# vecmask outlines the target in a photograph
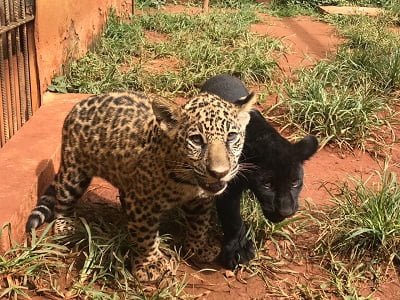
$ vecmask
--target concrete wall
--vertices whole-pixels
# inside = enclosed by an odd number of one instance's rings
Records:
[[[0,151],[0,227],[8,223],[11,225],[12,239],[21,243],[25,235],[25,223],[38,198],[50,184],[59,166],[60,155],[61,128],[65,117],[75,103],[87,95],[63,94],[56,94],[53,101],[48,100],[9,141]],[[0,238],[0,252],[4,251],[10,247],[7,227]]]
[[[35,31],[35,36],[37,56],[37,62],[39,73],[39,78],[40,94],[43,95],[51,81],[52,77],[56,74],[62,72],[62,65],[73,57],[80,57],[86,52],[92,41],[101,31],[108,15],[111,6],[115,8],[120,15],[131,14],[132,8],[131,0],[52,0],[36,0]]]
[[[25,223],[39,196],[50,183],[58,169],[60,157],[59,151],[61,138],[61,129],[64,118],[73,105],[75,103],[88,95],[59,94],[54,95],[44,92],[51,82],[51,78],[62,69],[61,66],[72,57],[80,57],[86,52],[92,40],[100,33],[110,8],[114,6],[119,14],[130,14],[132,9],[131,1],[113,0],[36,0],[35,38],[36,42],[37,65],[39,75],[40,95],[46,99],[43,105],[33,116],[12,138],[0,151],[0,227],[8,223],[11,224],[13,240],[20,241],[24,238]],[[0,239],[0,252],[6,250],[10,245],[6,227]]]

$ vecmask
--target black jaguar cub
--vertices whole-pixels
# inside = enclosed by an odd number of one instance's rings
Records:
[[[295,214],[298,209],[298,197],[303,185],[303,162],[308,159],[317,151],[318,145],[317,139],[313,136],[309,135],[305,137],[299,142],[292,144],[280,135],[264,118],[259,111],[253,110],[246,131],[245,143],[241,157],[240,162],[249,166],[244,172],[244,176],[237,176],[229,184],[227,190],[217,199],[217,211],[222,225],[224,236],[223,247],[220,256],[221,263],[227,268],[233,268],[237,265],[247,263],[255,256],[253,243],[246,237],[246,227],[240,215],[240,200],[243,192],[248,189],[254,193],[260,203],[264,216],[272,222],[279,222]],[[221,74],[208,79],[200,90],[215,94],[230,102],[235,102],[240,98],[248,96],[249,92],[241,80],[235,77],[225,74]]]

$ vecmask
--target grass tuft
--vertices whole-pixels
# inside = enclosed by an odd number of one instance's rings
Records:
[[[83,218],[79,219],[76,232],[70,236],[49,236],[48,234],[52,227],[52,223],[48,225],[39,237],[34,231],[29,245],[15,245],[3,255],[0,256],[0,297],[15,298],[19,296],[28,298],[34,295],[56,298],[60,298],[119,299],[168,299],[175,298],[182,294],[186,283],[185,276],[175,276],[169,280],[161,280],[157,286],[148,286],[140,284],[130,272],[131,260],[135,247],[130,242],[130,238],[123,220],[116,222],[107,221],[98,215],[95,221],[88,221]],[[178,254],[167,248],[168,236],[163,235],[161,239],[161,248],[176,257]],[[10,224],[2,226],[10,230]]]
[[[333,199],[334,206],[329,213],[329,217],[330,223],[321,237],[322,245],[329,248],[333,252],[345,257],[350,257],[353,261],[372,261],[375,263],[383,263],[387,264],[395,260],[400,260],[400,185],[397,180],[396,173],[388,171],[388,163],[386,163],[381,172],[375,172],[379,179],[378,183],[372,183],[373,176],[364,181],[353,179],[351,183],[353,186],[344,183],[340,188],[340,194]]]
[[[26,242],[22,245],[13,243],[13,246],[3,254],[0,255],[0,298],[6,297],[15,299],[19,296],[28,297],[28,290],[33,290],[39,293],[46,293],[57,294],[56,286],[58,278],[62,275],[61,270],[66,267],[65,261],[68,257],[68,247],[58,244],[56,237],[47,237],[47,233],[51,228],[53,224],[49,224],[39,236],[35,231],[32,234],[30,245]],[[5,224],[0,231],[0,236],[5,234],[4,229],[8,232],[10,241],[12,241],[10,224]]]
[[[372,175],[366,180],[352,178],[348,183],[339,184],[335,195],[331,192],[333,205],[328,207],[325,211],[312,211],[309,215],[312,227],[319,232],[317,239],[312,245],[310,249],[314,254],[313,260],[320,263],[327,275],[326,284],[338,295],[344,299],[372,299],[373,292],[377,289],[382,280],[385,280],[389,269],[398,266],[400,251],[400,186],[395,173],[389,171],[389,163],[385,162],[381,170]],[[370,287],[372,292],[367,296],[365,290],[366,285]]]

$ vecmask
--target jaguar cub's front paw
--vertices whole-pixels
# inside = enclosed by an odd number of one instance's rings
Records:
[[[77,225],[76,223],[76,219],[72,217],[60,217],[56,219],[55,220],[53,230],[55,235],[72,235],[76,230]]]
[[[234,269],[237,265],[242,264],[246,264],[255,257],[255,251],[254,246],[252,242],[246,238],[231,240],[222,247],[221,253],[219,258],[222,266],[228,269]]]
[[[177,264],[176,260],[173,258],[168,258],[160,252],[155,255],[151,257],[147,257],[135,260],[133,267],[132,272],[138,281],[142,283],[153,282],[161,279],[166,276],[170,276],[175,275]]]
[[[207,241],[205,242],[200,241],[196,240],[187,240],[185,244],[184,248],[194,261],[201,263],[208,263],[212,262],[217,258],[219,254],[221,249],[219,241],[212,237],[209,237]]]

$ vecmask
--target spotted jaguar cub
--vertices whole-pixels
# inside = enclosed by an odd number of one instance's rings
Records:
[[[119,189],[122,205],[128,217],[128,228],[132,239],[137,249],[133,262],[133,271],[139,281],[153,281],[172,270],[169,261],[159,250],[158,230],[160,217],[163,212],[177,205],[182,205],[187,214],[187,235],[185,248],[193,252],[199,261],[207,262],[214,259],[220,249],[208,246],[209,213],[214,195],[221,194],[238,171],[238,161],[243,147],[245,128],[249,120],[249,112],[255,99],[253,94],[235,104],[227,102],[214,95],[203,93],[191,99],[181,107],[162,98],[151,99],[139,93],[112,93],[88,98],[75,105],[64,121],[62,133],[61,166],[53,182],[40,199],[29,217],[26,226],[27,233],[55,217],[57,223],[62,225],[63,218],[74,215],[74,205],[89,185],[93,176],[98,176],[107,180]],[[62,226],[55,226],[58,231],[63,230]]]

